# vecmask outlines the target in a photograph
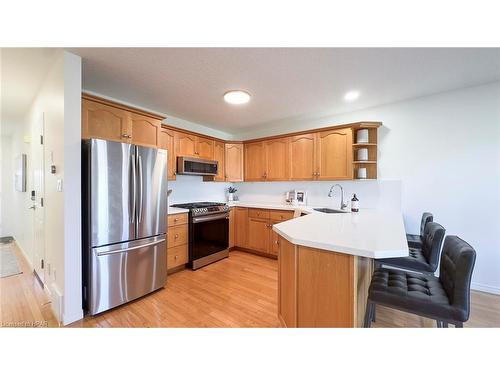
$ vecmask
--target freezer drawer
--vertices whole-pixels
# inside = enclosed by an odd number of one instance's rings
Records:
[[[166,282],[167,272],[167,260],[165,235],[135,241],[92,249],[91,260],[91,280],[89,304],[89,313],[93,315],[120,305],[145,295],[164,286]]]

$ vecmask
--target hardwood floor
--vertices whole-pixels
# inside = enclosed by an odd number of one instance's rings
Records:
[[[275,260],[238,251],[233,251],[228,258],[195,271],[185,270],[169,275],[166,287],[162,290],[125,305],[94,317],[89,317],[72,325],[84,327],[280,327],[277,315],[277,261]]]
[[[2,249],[8,247],[12,249],[16,256],[22,272],[21,274],[0,278],[0,327],[58,327],[58,323],[51,310],[51,304],[50,300],[39,282],[36,278],[28,263],[15,243],[0,245]]]
[[[165,288],[142,298],[94,317],[87,317],[80,321],[73,323],[70,327],[280,327],[277,317],[277,260],[233,250],[229,258],[195,271],[186,270],[170,275]],[[23,270],[22,274],[0,279],[0,322],[2,326],[41,326],[58,327],[57,322],[51,312],[49,300],[18,249],[13,245],[1,245],[13,247]],[[470,320],[465,323],[465,327],[500,327],[500,296],[473,291],[471,295],[472,306]],[[372,327],[435,327],[434,321],[383,307],[377,307],[377,320]]]

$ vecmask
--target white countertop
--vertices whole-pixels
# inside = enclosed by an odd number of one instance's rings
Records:
[[[178,214],[183,213],[188,213],[189,211],[190,210],[176,207],[170,207],[172,206],[168,207],[168,215]]]
[[[352,212],[327,214],[316,211],[310,206],[295,206],[280,204],[249,202],[231,202],[230,206],[274,209],[295,210],[309,214],[274,225],[273,230],[293,244],[376,259],[394,257],[404,257],[409,255],[402,215],[396,212],[371,209],[362,209],[357,214]]]

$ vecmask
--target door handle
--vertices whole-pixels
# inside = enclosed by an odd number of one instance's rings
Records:
[[[146,244],[136,246],[128,248],[122,249],[113,250],[101,252],[96,251],[97,256],[101,256],[114,254],[119,253],[126,252],[143,248],[160,244],[160,243],[165,242],[165,238],[160,240],[156,241]]]
[[[28,208],[31,209],[35,210],[36,209],[36,205],[33,205]]]
[[[138,160],[139,174],[139,180],[140,196],[140,200],[138,218],[138,222],[140,222],[142,221],[143,201],[143,183],[142,164],[142,158],[139,154]]]
[[[133,193],[131,196],[133,204],[132,205],[132,216],[131,214],[132,219],[131,222],[135,224],[136,208],[136,199],[137,187],[136,174],[135,155],[131,153],[132,176],[132,183]]]

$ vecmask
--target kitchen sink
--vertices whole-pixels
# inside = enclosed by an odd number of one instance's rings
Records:
[[[315,211],[317,211],[325,213],[330,213],[328,214],[335,213],[348,213],[345,211],[336,209],[328,208],[314,208]]]

